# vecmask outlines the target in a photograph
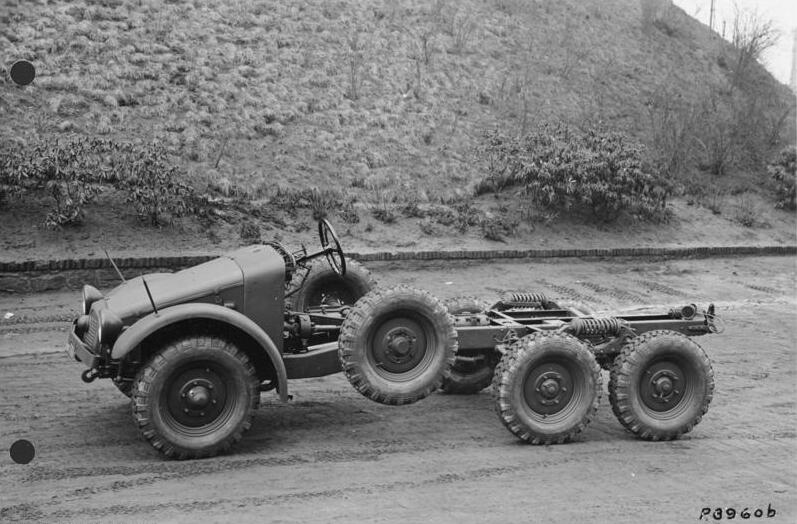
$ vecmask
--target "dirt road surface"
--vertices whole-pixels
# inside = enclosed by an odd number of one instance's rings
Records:
[[[466,294],[491,299],[506,290],[540,291],[552,298],[584,302],[600,310],[630,310],[652,305],[661,308],[695,302],[703,308],[712,300],[726,323],[725,333],[696,338],[711,357],[716,373],[716,391],[709,412],[693,432],[674,442],[652,443],[635,440],[614,418],[605,393],[595,421],[571,444],[543,447],[523,445],[499,423],[489,391],[468,397],[436,394],[412,406],[386,407],[359,396],[342,375],[292,382],[293,401],[282,405],[272,393],[265,393],[253,427],[232,453],[211,459],[181,462],[164,460],[138,437],[129,416],[128,402],[107,380],[85,385],[78,377],[83,368],[64,354],[66,321],[79,300],[75,293],[0,297],[0,315],[15,313],[0,325],[0,521],[38,520],[48,522],[193,521],[326,522],[655,522],[697,522],[703,508],[731,508],[750,511],[749,522],[797,522],[796,395],[797,304],[795,260],[790,257],[746,257],[702,260],[641,261],[637,260],[527,262],[475,264],[445,262],[408,267],[383,264],[370,266],[382,285],[405,283],[427,289],[443,298]],[[27,465],[13,463],[7,451],[16,439],[29,439],[36,447],[36,458]]]

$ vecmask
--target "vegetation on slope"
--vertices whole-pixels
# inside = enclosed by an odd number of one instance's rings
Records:
[[[793,97],[756,64],[739,66],[738,51],[666,1],[607,0],[602,2],[494,0],[383,1],[185,0],[87,0],[26,3],[6,0],[0,14],[0,55],[6,61],[24,57],[37,65],[38,77],[34,85],[20,89],[4,78],[0,87],[3,151],[60,159],[56,144],[74,144],[91,135],[130,150],[158,143],[175,168],[163,166],[177,184],[188,183],[194,189],[177,193],[175,207],[204,208],[204,216],[240,219],[269,205],[274,211],[253,218],[280,221],[278,210],[309,209],[318,216],[334,208],[345,222],[356,223],[364,212],[388,224],[400,216],[416,217],[421,230],[431,234],[477,226],[489,237],[501,238],[515,231],[523,195],[503,195],[499,207],[486,211],[473,208],[473,192],[490,173],[483,151],[486,133],[495,128],[508,137],[522,137],[549,121],[583,132],[597,125],[648,146],[638,159],[648,176],[669,176],[676,192],[685,190],[709,207],[718,192],[742,192],[767,182],[766,163],[784,143],[794,143]],[[134,168],[98,149],[96,163],[129,173]],[[135,183],[124,182],[111,188],[129,194],[120,200],[107,197],[104,206],[135,199]],[[4,165],[25,164],[9,153]],[[47,178],[47,170],[31,170],[31,177]]]

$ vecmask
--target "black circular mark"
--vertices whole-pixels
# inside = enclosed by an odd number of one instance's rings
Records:
[[[10,449],[10,455],[13,461],[19,464],[27,464],[31,462],[35,455],[35,449],[33,444],[27,440],[21,439],[13,443]]]
[[[35,69],[32,63],[26,60],[18,60],[11,66],[10,73],[11,78],[17,85],[24,86],[28,85],[35,79]]]

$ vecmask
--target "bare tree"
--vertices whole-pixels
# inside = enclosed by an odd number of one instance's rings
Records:
[[[764,52],[776,44],[779,35],[772,21],[762,18],[756,10],[745,10],[734,4],[734,17],[732,25],[732,37],[731,41],[737,52],[736,66],[733,72],[732,86],[738,87],[745,81],[751,65],[760,60]]]

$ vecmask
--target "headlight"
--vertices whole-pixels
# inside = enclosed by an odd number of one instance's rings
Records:
[[[90,324],[90,315],[81,315],[75,322],[75,331],[78,336],[82,338],[85,333],[89,330]]]
[[[104,298],[101,292],[92,286],[88,285],[84,285],[82,292],[82,312],[84,315],[88,315],[90,311],[92,304],[98,300]]]
[[[99,320],[98,331],[98,341],[100,345],[105,344],[112,344],[121,332],[123,325],[122,320],[115,314],[107,309],[100,309],[98,313]]]

